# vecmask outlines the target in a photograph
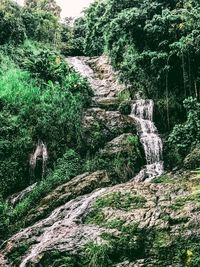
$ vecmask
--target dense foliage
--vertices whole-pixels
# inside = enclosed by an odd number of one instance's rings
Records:
[[[80,153],[84,153],[82,141],[82,131],[81,120],[84,107],[90,103],[91,90],[85,80],[71,70],[60,53],[59,48],[61,44],[63,27],[59,20],[60,8],[52,1],[26,1],[25,6],[21,7],[11,0],[3,0],[0,4],[0,90],[0,194],[0,242],[13,230],[11,225],[21,218],[34,205],[54,188],[82,171]],[[41,175],[42,169],[36,165],[36,170],[32,170],[30,164],[30,157],[36,151],[36,147],[42,141],[47,148],[48,159],[44,174]],[[14,210],[5,202],[5,198],[12,194],[20,191],[36,181],[37,185],[28,198]],[[41,181],[42,176],[46,178]]]
[[[18,191],[26,187],[31,182],[29,162],[30,156],[34,151],[39,141],[44,142],[47,147],[49,158],[47,169],[52,169],[58,159],[62,157],[69,148],[80,151],[82,134],[81,131],[81,122],[82,110],[89,100],[91,93],[86,81],[70,70],[69,66],[65,62],[55,45],[60,39],[60,28],[62,27],[59,22],[59,9],[54,2],[44,1],[37,1],[34,6],[34,1],[27,1],[25,6],[21,7],[12,1],[6,0],[2,0],[0,6],[0,11],[1,15],[0,26],[1,33],[0,40],[0,115],[1,120],[0,139],[0,194],[5,196]],[[54,44],[52,49],[52,41]]]
[[[184,106],[187,111],[187,119],[186,123],[182,124],[176,125],[173,130],[169,137],[167,144],[169,153],[168,158],[169,162],[168,163],[172,166],[181,165],[185,158],[185,167],[194,168],[198,167],[200,163],[199,159],[200,143],[200,103],[197,102],[197,100],[190,97],[184,101]]]
[[[200,52],[199,48],[200,42],[200,6],[199,1],[193,0],[188,1],[176,0],[168,1],[162,0],[144,0],[140,1],[136,0],[126,0],[120,2],[116,0],[106,0],[104,1],[94,1],[87,10],[84,17],[79,20],[75,23],[73,31],[78,33],[74,38],[79,44],[79,53],[94,56],[104,53],[108,54],[115,69],[120,70],[122,81],[126,83],[133,98],[137,92],[142,92],[145,97],[154,99],[155,105],[155,121],[161,133],[166,134],[171,133],[165,147],[165,156],[166,166],[170,167],[175,166],[183,166],[183,161],[185,158],[185,166],[190,167],[199,165],[195,159],[199,154],[199,148],[198,144],[199,136],[199,106],[198,102],[200,97]],[[193,163],[188,162],[192,159]],[[80,24],[82,30],[80,33]]]
[[[0,23],[0,29],[1,33],[0,40],[0,44],[4,44],[8,42],[16,44],[22,43],[27,37],[38,41],[51,42],[57,45],[60,39],[60,35],[61,27],[59,23],[59,12],[55,12],[55,8],[48,8],[48,5],[43,5],[44,1],[37,1],[42,3],[36,7],[29,5],[27,5],[23,8],[19,6],[14,2],[10,0],[2,0],[0,4],[0,14],[1,18]]]
[[[47,145],[49,151],[50,165],[64,153],[67,147],[75,148],[79,146],[81,138],[80,125],[81,112],[84,102],[80,93],[75,92],[80,90],[84,91],[87,87],[84,81],[78,76],[68,71],[63,78],[63,86],[50,80],[45,85],[43,80],[42,88],[38,86],[41,81],[33,79],[28,71],[21,70],[13,64],[8,62],[0,76],[0,88],[1,110],[0,114],[1,120],[1,157],[0,170],[1,175],[0,182],[3,194],[7,194],[20,189],[29,183],[29,156],[35,148],[38,140],[43,140]],[[38,75],[42,76],[47,70],[45,66],[47,58],[43,59],[41,55],[40,60],[41,70],[37,67]],[[60,79],[60,73],[58,73],[57,78]],[[52,73],[56,76],[56,70]],[[78,89],[73,89],[77,87],[78,85]]]

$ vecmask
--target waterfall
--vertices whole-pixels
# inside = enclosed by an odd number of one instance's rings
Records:
[[[133,118],[137,125],[138,131],[142,145],[143,145],[147,164],[143,170],[136,176],[134,180],[138,180],[139,181],[147,179],[151,179],[162,174],[163,172],[162,151],[163,147],[161,138],[159,136],[156,128],[153,122],[153,112],[154,104],[152,100],[137,99],[132,102],[132,108],[131,112],[130,117]]]
[[[46,169],[46,166],[48,158],[48,154],[47,147],[42,141],[38,141],[38,143],[35,150],[33,154],[31,154],[30,161],[29,161],[31,169],[31,179],[34,178],[34,182],[35,182],[35,178],[38,179],[38,177],[35,177],[35,172],[37,164],[40,163],[39,165],[41,165],[41,170],[39,167],[39,178],[44,178]],[[32,184],[32,181],[31,182]]]
[[[143,170],[133,179],[139,181],[148,180],[160,175],[163,173],[162,150],[162,141],[158,134],[157,130],[153,122],[153,112],[154,104],[152,100],[143,99],[139,92],[136,96],[136,100],[132,100],[132,110],[130,116],[133,119],[137,126],[141,142],[144,148],[146,159],[147,164]],[[103,57],[103,59],[94,59],[82,57],[70,57],[66,59],[69,65],[73,67],[75,71],[79,72],[83,77],[87,78],[92,87],[95,95],[95,99],[102,98],[107,99],[110,97],[117,98],[117,93],[125,89],[125,85],[120,85],[117,80],[117,75],[112,69]],[[91,63],[94,64],[94,60],[96,67],[95,69],[90,68]],[[99,76],[99,71],[104,73],[103,79],[100,74]]]

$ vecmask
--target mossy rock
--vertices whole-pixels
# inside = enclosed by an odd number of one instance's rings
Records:
[[[131,101],[129,100],[125,100],[121,102],[118,109],[119,112],[124,115],[128,115],[131,114]]]
[[[136,126],[131,118],[127,116],[121,114],[117,111],[108,111],[98,108],[91,108],[93,109],[88,109],[83,119],[83,129],[84,127],[83,136],[83,141],[85,145],[85,153],[89,151],[94,152],[103,147],[105,143],[110,141],[116,137],[124,133],[131,133],[136,134],[137,132]]]
[[[103,210],[105,208],[109,208],[127,212],[134,209],[137,209],[145,207],[146,200],[145,197],[139,195],[135,195],[130,192],[114,192],[98,199],[95,203],[93,208],[90,213],[86,216],[85,221],[85,223],[101,225],[99,226],[105,226],[108,228],[121,228],[125,222],[123,221],[125,220],[120,220],[118,219],[112,220],[105,218]]]
[[[94,104],[98,106],[100,108],[104,109],[108,111],[111,111],[118,110],[119,106],[121,102],[121,100],[115,97],[107,97],[103,98],[98,98],[94,100]]]
[[[189,153],[184,160],[184,166],[188,169],[192,169],[200,167],[200,146],[198,146]]]
[[[99,169],[103,169],[107,170],[111,177],[113,177],[113,183],[121,181],[126,181],[132,178],[136,174],[138,173],[145,162],[144,152],[142,147],[137,136],[133,134],[127,133],[129,134],[123,134],[115,138],[111,141],[106,144],[104,148],[99,150],[94,157],[86,162],[86,167],[85,171],[93,171]]]

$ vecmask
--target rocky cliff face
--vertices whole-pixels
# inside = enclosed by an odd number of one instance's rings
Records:
[[[101,148],[94,155],[94,165],[88,171],[74,178],[70,181],[56,188],[47,196],[42,199],[35,208],[30,210],[24,222],[24,228],[4,242],[0,251],[0,266],[5,267],[13,266],[76,267],[82,266],[93,267],[103,267],[114,266],[118,267],[147,266],[198,266],[200,249],[199,242],[200,235],[199,226],[200,219],[199,192],[198,187],[200,178],[198,173],[174,175],[170,174],[155,178],[150,182],[135,182],[134,178],[144,163],[144,152],[139,144],[135,123],[133,119],[126,115],[122,115],[120,107],[124,101],[129,104],[129,96],[124,86],[119,84],[117,80],[117,74],[113,72],[105,57],[99,58],[72,58],[68,59],[75,69],[88,78],[95,93],[92,105],[85,113],[83,117],[83,123],[85,130],[85,147]],[[81,67],[78,61],[82,62]]]

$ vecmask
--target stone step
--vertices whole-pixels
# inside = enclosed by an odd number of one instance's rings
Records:
[[[98,107],[103,109],[112,111],[117,110],[119,106],[122,101],[119,99],[115,97],[93,97],[92,100],[92,105],[90,106],[94,107]]]

